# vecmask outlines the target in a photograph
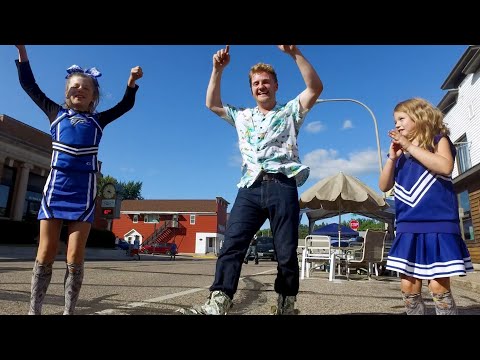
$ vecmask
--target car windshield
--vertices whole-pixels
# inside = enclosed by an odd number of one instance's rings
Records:
[[[273,243],[273,238],[271,237],[261,237],[257,238],[257,251],[260,252],[265,252],[269,250],[274,248]]]

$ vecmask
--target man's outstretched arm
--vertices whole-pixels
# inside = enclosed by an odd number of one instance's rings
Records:
[[[210,79],[207,90],[206,97],[206,106],[212,111],[220,117],[224,117],[226,114],[221,98],[221,78],[223,71],[230,61],[229,48],[228,44],[225,49],[222,49],[216,52],[213,56],[213,67]]]
[[[306,89],[300,94],[300,103],[302,110],[308,110],[312,108],[323,90],[323,84],[317,73],[313,67],[303,55],[296,45],[277,45],[284,52],[290,55],[296,63],[300,71],[306,85]]]

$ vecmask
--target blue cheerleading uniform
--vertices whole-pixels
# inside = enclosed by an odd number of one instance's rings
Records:
[[[420,279],[432,279],[464,274],[473,270],[470,254],[461,236],[460,224],[458,212],[458,201],[454,191],[451,177],[441,176],[429,170],[417,160],[408,154],[402,154],[397,161],[395,169],[395,183],[394,187],[396,215],[396,236],[388,256],[386,268]],[[456,153],[455,147],[447,137],[454,158]],[[435,143],[439,142],[442,136],[435,136]]]
[[[16,61],[20,85],[47,116],[51,123],[50,128],[52,139],[52,150],[51,169],[44,188],[42,202],[37,219],[61,219],[74,221],[93,222],[95,210],[95,200],[97,192],[97,174],[99,170],[98,157],[99,146],[105,126],[121,116],[132,108],[135,102],[135,97],[138,85],[133,88],[127,87],[123,99],[114,107],[103,112],[95,113],[78,112],[74,110],[63,107],[49,99],[40,89],[36,83],[29,61],[23,62]]]

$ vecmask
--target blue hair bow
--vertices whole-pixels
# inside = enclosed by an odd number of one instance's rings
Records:
[[[71,74],[78,73],[82,73],[87,75],[91,77],[96,81],[98,79],[95,79],[99,77],[103,74],[94,67],[88,69],[84,69],[77,65],[73,65],[66,69],[68,75],[65,77],[68,78]]]

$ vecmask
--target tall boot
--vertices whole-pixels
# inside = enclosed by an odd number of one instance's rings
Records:
[[[431,293],[435,306],[436,314],[439,315],[458,315],[458,310],[456,304],[450,291],[445,292],[437,294]]]
[[[64,282],[65,306],[63,315],[73,315],[79,295],[83,280],[84,274],[84,263],[80,264],[66,263],[67,267]]]
[[[425,315],[425,306],[421,293],[413,294],[406,293],[402,292],[402,296],[404,301],[406,313],[408,315]]]
[[[36,259],[35,261],[31,282],[31,289],[30,306],[28,314],[31,315],[40,315],[41,313],[43,302],[49,285],[51,280],[53,263],[44,264],[40,264]]]

